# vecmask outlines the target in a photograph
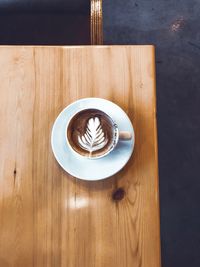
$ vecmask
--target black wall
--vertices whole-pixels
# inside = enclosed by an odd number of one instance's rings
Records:
[[[162,257],[163,267],[200,267],[200,0],[140,0],[136,1],[132,0],[104,0],[104,35],[106,44],[154,44],[156,48],[157,78],[157,89],[159,153],[161,219]]]

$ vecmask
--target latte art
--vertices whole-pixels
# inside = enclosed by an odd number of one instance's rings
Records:
[[[85,150],[90,152],[91,153],[98,150],[103,148],[108,142],[108,139],[102,128],[100,120],[98,117],[94,117],[89,119],[86,127],[86,131],[84,135],[80,136],[78,136],[78,141],[81,147]]]
[[[79,154],[91,158],[98,158],[106,154],[114,148],[117,142],[119,134],[117,126],[108,115],[101,111],[97,109],[87,109],[79,112],[72,118],[67,128],[67,139],[72,149]]]

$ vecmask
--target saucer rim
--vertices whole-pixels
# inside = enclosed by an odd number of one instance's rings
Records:
[[[75,101],[68,105],[59,113],[54,122],[52,127],[51,136],[51,143],[52,151],[56,160],[58,163],[63,169],[66,172],[70,175],[81,180],[90,181],[97,181],[106,179],[113,176],[124,168],[130,159],[132,157],[135,145],[135,133],[133,125],[130,119],[126,113],[121,107],[109,100],[102,98],[90,97],[88,98],[82,98]],[[129,150],[130,152],[121,168],[118,169],[111,174],[105,176],[99,177],[93,179],[89,178],[89,179],[73,173],[74,172],[70,170],[65,167],[60,161],[55,151],[54,140],[53,142],[54,138],[55,127],[57,122],[62,114],[68,109],[72,106],[74,106],[81,102],[89,101],[90,100],[94,101],[92,100],[100,101],[104,102],[105,101],[112,105],[115,105],[126,117],[129,122],[132,128],[132,133],[133,137],[132,144],[131,148]],[[73,160],[77,161],[78,163],[78,158],[84,158],[85,161],[91,162],[91,159],[82,156],[75,152],[76,156]],[[107,156],[111,153],[115,151],[113,149],[111,152],[103,157],[94,159],[92,159],[92,161],[97,160],[101,161]],[[80,111],[84,109],[84,108],[79,108],[73,113],[75,114]],[[67,143],[70,153],[74,154],[74,150],[73,152],[71,148]],[[86,109],[91,108],[88,106],[85,110]],[[113,121],[115,121],[114,118]],[[109,159],[112,160],[112,159],[113,158]]]

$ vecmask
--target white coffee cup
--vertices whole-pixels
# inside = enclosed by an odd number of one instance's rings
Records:
[[[110,116],[101,109],[89,108],[79,109],[79,111],[71,117],[66,126],[65,137],[66,135],[66,141],[71,150],[80,156],[82,156],[91,159],[98,159],[104,157],[114,150],[120,139],[121,140],[128,141],[133,138],[130,132],[124,131],[119,131],[118,125],[116,123]]]

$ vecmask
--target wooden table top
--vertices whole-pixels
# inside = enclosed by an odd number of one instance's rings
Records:
[[[160,236],[157,146],[154,48],[151,46],[104,46],[70,47],[32,47],[10,46],[0,48],[0,194],[0,267],[7,267],[105,267],[160,267]],[[114,102],[123,108],[128,114],[134,125],[136,137],[135,151],[128,164],[124,169],[114,176],[105,180],[94,182],[82,181],[72,177],[62,170],[56,161],[51,150],[50,139],[51,131],[54,120],[62,109],[72,102],[80,98],[93,96],[105,98]]]

